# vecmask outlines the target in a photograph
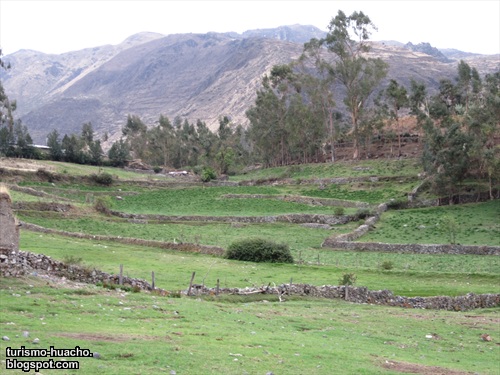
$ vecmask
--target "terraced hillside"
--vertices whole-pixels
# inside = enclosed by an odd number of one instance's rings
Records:
[[[20,249],[44,255],[71,265],[118,274],[121,264],[125,275],[151,281],[153,271],[156,287],[168,292],[162,295],[151,290],[138,293],[118,285],[85,285],[38,271],[31,272],[19,279],[0,278],[0,335],[10,337],[9,346],[32,345],[34,335],[45,345],[89,347],[101,357],[80,359],[86,373],[119,373],[133,365],[139,373],[252,373],[302,373],[329,374],[341,365],[346,373],[429,373],[464,374],[475,372],[494,375],[500,349],[499,308],[478,309],[473,312],[405,309],[375,304],[360,305],[346,300],[255,293],[260,287],[278,285],[339,285],[346,275],[352,275],[356,285],[371,290],[390,290],[394,295],[408,298],[484,294],[498,296],[500,213],[500,200],[438,207],[420,207],[418,202],[435,202],[435,197],[424,191],[413,196],[413,208],[407,208],[408,194],[421,184],[419,162],[411,159],[347,162],[258,170],[220,182],[200,183],[195,176],[178,177],[58,163],[0,159],[0,181],[10,191],[16,216],[22,221]],[[260,237],[289,245],[295,263],[291,265],[231,261],[223,257],[224,250],[236,239]],[[366,251],[365,243],[378,242],[407,245],[431,243],[455,250],[459,245],[470,245],[459,255],[444,251],[434,254],[397,251]],[[185,295],[191,281],[200,286],[240,289],[240,294],[190,297]],[[326,240],[349,235],[367,225],[367,233],[348,242],[355,245],[351,250],[323,246]],[[113,177],[110,186],[94,176],[108,173]],[[5,340],[0,349],[0,360],[5,360]],[[30,331],[30,338],[23,337],[23,330]]]

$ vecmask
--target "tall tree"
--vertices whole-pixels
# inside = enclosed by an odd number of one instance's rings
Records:
[[[320,41],[329,51],[335,55],[336,59],[332,73],[345,90],[345,95],[343,101],[350,113],[354,146],[353,158],[358,159],[360,155],[359,148],[360,132],[359,128],[364,111],[370,97],[381,81],[387,75],[388,65],[379,58],[366,58],[365,54],[371,50],[367,42],[371,34],[376,28],[368,16],[361,12],[354,12],[349,16],[339,10],[337,15],[331,21],[328,27],[328,35]]]
[[[388,102],[389,106],[389,116],[395,123],[398,135],[398,156],[401,156],[401,130],[399,113],[401,109],[406,107],[409,102],[407,90],[404,86],[399,85],[397,81],[391,78],[389,85],[385,90],[385,96]]]
[[[333,96],[335,79],[333,63],[326,60],[323,56],[323,49],[321,40],[314,38],[305,43],[303,52],[298,62],[302,66],[303,70],[302,76],[304,81],[304,88],[309,94],[311,105],[322,113],[326,131],[329,135],[331,157],[331,161],[335,162],[335,152],[334,145],[337,139],[338,127],[335,120],[340,119],[339,112],[335,111],[336,104]],[[304,63],[311,60],[315,70],[312,74],[308,72],[308,68]]]

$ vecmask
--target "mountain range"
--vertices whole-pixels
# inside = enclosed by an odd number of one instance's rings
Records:
[[[212,129],[216,129],[220,116],[228,116],[235,123],[247,125],[245,113],[253,104],[263,76],[270,71],[273,65],[288,63],[300,56],[304,43],[313,38],[322,38],[326,33],[313,26],[293,25],[269,29],[251,30],[241,33],[174,34],[166,36],[154,33],[142,33],[131,36],[119,45],[108,45],[55,55],[29,50],[22,50],[4,57],[5,62],[10,63],[11,69],[0,74],[8,98],[17,100],[16,115],[28,128],[35,142],[44,145],[47,134],[55,128],[61,134],[80,133],[82,125],[90,121],[98,135],[109,134],[109,142],[119,139],[128,115],[137,115],[148,125],[154,124],[161,114],[172,119],[179,116],[193,122],[201,119]],[[380,57],[390,65],[386,81],[392,78],[407,86],[412,78],[426,84],[430,92],[437,90],[441,78],[455,79],[458,61],[462,59],[483,74],[500,69],[500,55],[478,55],[450,49],[440,51],[426,43],[416,45],[390,41],[372,42],[371,57]]]

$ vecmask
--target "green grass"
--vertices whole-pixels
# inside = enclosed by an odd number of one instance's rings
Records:
[[[239,181],[256,180],[270,178],[274,178],[311,179],[324,178],[347,177],[389,176],[407,176],[416,177],[422,170],[420,161],[415,159],[406,159],[404,160],[365,160],[353,162],[351,161],[339,161],[334,163],[312,164],[306,164],[294,166],[261,169],[231,177],[230,181]]]
[[[366,202],[372,204],[386,203],[391,199],[406,199],[407,195],[414,187],[415,183],[376,182],[363,182],[361,183],[354,183],[346,185],[339,185],[333,184],[321,189],[315,187],[302,190],[300,194],[306,196],[326,198],[331,198],[352,201]]]
[[[119,236],[137,238],[167,242],[181,242],[220,246],[225,248],[232,242],[242,238],[255,237],[261,237],[280,242],[286,242],[296,253],[320,247],[322,243],[332,232],[324,229],[307,228],[296,224],[281,223],[253,224],[236,223],[184,222],[164,223],[132,224],[124,220],[107,219],[100,216],[89,216],[67,217],[58,213],[49,213],[43,216],[37,213],[33,215],[28,213],[17,215],[21,220],[46,227],[61,230],[99,235]],[[335,233],[344,233],[354,229],[357,224],[351,223],[334,229]]]
[[[410,363],[425,366],[441,366],[444,370],[420,369],[428,373],[452,370],[498,375],[500,309],[480,309],[465,313],[406,309],[346,303],[342,301],[292,297],[280,304],[274,296],[230,296],[195,298],[167,298],[144,293],[126,293],[88,285],[77,289],[56,285],[44,278],[30,276],[22,279],[0,278],[0,336],[10,336],[11,341],[0,341],[0,361],[5,360],[5,347],[35,347],[31,342],[34,337],[40,338],[39,348],[71,348],[77,345],[101,353],[102,359],[81,359],[81,374],[159,374],[157,373],[202,374],[376,374],[399,373],[382,368],[386,361]],[[125,275],[149,280],[154,270],[157,287],[172,291],[187,290],[192,272],[197,273],[194,282],[214,287],[218,278],[222,287],[246,287],[293,282],[317,285],[336,285],[345,273],[354,273],[357,277],[356,285],[374,290],[387,289],[397,295],[410,296],[463,295],[467,293],[499,293],[499,257],[483,256],[424,255],[334,251],[320,248],[321,241],[333,232],[283,223],[240,225],[194,222],[133,224],[117,218],[98,215],[87,208],[98,194],[123,195],[124,201],[113,200],[115,209],[128,212],[171,215],[254,216],[294,213],[333,213],[334,207],[320,207],[268,199],[222,199],[223,194],[293,194],[377,203],[402,196],[413,187],[412,183],[361,183],[327,187],[323,190],[301,184],[285,186],[169,188],[155,189],[123,183],[124,178],[147,179],[144,175],[105,169],[109,173],[119,176],[119,182],[111,187],[62,183],[41,184],[25,181],[25,185],[80,202],[80,209],[69,213],[39,212],[21,212],[19,218],[44,226],[70,231],[170,241],[197,242],[225,247],[233,241],[245,237],[263,237],[290,245],[296,264],[268,264],[232,261],[217,257],[103,241],[87,240],[36,233],[21,229],[21,249],[46,254],[58,260],[82,258],[83,265],[116,274],[123,263]],[[377,234],[382,241],[447,241],[447,234],[432,227],[432,222],[449,216],[458,223],[457,243],[492,244],[499,238],[499,206],[497,201],[482,204],[386,212],[376,229],[361,240]],[[254,172],[231,180],[277,177],[304,179],[377,175],[415,177],[421,169],[415,160],[389,161],[374,161],[297,166]],[[59,173],[86,175],[96,172],[94,167],[54,163]],[[13,194],[14,201],[29,201],[31,197],[24,194]],[[356,222],[334,230],[339,233],[352,229]],[[480,340],[483,333],[491,334],[492,342]],[[392,270],[383,270],[382,264],[392,263]],[[24,330],[31,332],[28,340],[21,335]],[[61,372],[43,370],[42,374],[57,374]]]
[[[205,187],[203,188],[168,189],[150,191],[126,197],[121,201],[113,201],[113,209],[130,213],[176,215],[234,216],[266,216],[295,213],[326,214],[333,214],[333,207],[316,206],[270,199],[226,199],[221,197],[226,194],[281,194],[280,190],[270,187]]]
[[[392,210],[383,214],[375,229],[358,240],[364,242],[409,243],[440,244],[450,243],[450,235],[445,224],[446,218],[452,218],[457,225],[455,242],[466,245],[487,245],[500,246],[500,200],[495,200],[482,203],[451,206],[432,207],[419,209],[399,210]]]
[[[499,345],[479,339],[487,331],[494,339],[500,335],[498,309],[483,310],[474,314],[442,311],[408,310],[397,308],[350,304],[339,300],[293,299],[281,303],[271,296],[256,298],[223,298],[210,300],[190,298],[166,298],[144,293],[134,294],[105,290],[92,286],[81,289],[70,289],[66,287],[49,287],[43,279],[30,278],[25,280],[0,279],[0,323],[2,334],[11,337],[10,341],[0,341],[0,360],[5,360],[5,347],[20,348],[72,348],[78,346],[100,354],[102,358],[65,358],[80,361],[80,370],[74,373],[97,374],[154,374],[175,372],[181,374],[264,374],[270,372],[277,374],[389,374],[382,366],[386,361],[411,363],[423,366],[439,366],[445,369],[493,375],[498,373]],[[60,370],[43,370],[43,374],[59,374]],[[31,344],[34,337],[40,338],[40,345]],[[22,336],[23,330],[30,333],[29,339]]]
[[[69,256],[81,257],[84,264],[111,273],[118,273],[119,263],[124,265],[125,273],[132,277],[149,279],[154,270],[157,286],[169,290],[187,289],[192,271],[198,275],[195,282],[200,283],[204,279],[206,285],[215,286],[217,278],[223,287],[243,287],[247,286],[287,283],[292,278],[295,283],[306,283],[316,285],[337,285],[340,278],[344,273],[355,273],[358,277],[357,285],[362,285],[374,290],[387,289],[391,290],[396,294],[412,296],[447,295],[462,295],[469,292],[480,293],[498,293],[498,280],[499,264],[491,262],[491,258],[482,256],[422,256],[399,254],[336,252],[321,250],[301,251],[301,258],[310,264],[282,265],[232,261],[217,257],[122,244],[78,239],[21,231],[21,249],[51,256],[62,261]],[[394,262],[394,268],[390,271],[383,271],[379,265],[386,260]],[[293,257],[299,260],[296,250]],[[318,257],[321,265],[316,265]]]

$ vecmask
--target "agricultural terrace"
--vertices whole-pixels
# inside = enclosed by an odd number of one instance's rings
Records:
[[[356,284],[374,290],[387,289],[400,296],[458,296],[470,293],[499,293],[500,262],[496,256],[464,255],[433,255],[343,251],[320,247],[326,238],[352,231],[365,222],[360,214],[392,199],[399,201],[421,183],[419,162],[411,159],[398,161],[344,162],[260,170],[233,177],[224,185],[172,179],[167,176],[147,175],[109,168],[114,181],[108,187],[84,177],[104,172],[94,167],[39,161],[34,172],[24,171],[2,177],[10,192],[18,219],[55,231],[47,234],[21,228],[20,249],[47,255],[66,263],[117,274],[122,264],[126,275],[149,280],[154,271],[156,286],[172,292],[169,296],[110,289],[32,273],[23,279],[0,278],[0,332],[11,340],[1,342],[0,360],[5,360],[5,346],[30,345],[35,335],[43,346],[90,348],[102,358],[80,359],[85,373],[119,374],[133,368],[139,373],[245,373],[330,374],[335,372],[377,374],[399,373],[498,374],[499,308],[466,312],[414,310],[290,296],[282,302],[272,295],[186,297],[177,292],[186,290],[193,272],[198,285],[244,288],[293,282],[315,285],[337,285],[344,274],[355,274]],[[386,211],[372,230],[357,240],[361,242],[462,244],[500,246],[499,200],[471,204]],[[222,257],[133,244],[133,239],[217,246],[224,249],[238,239],[260,237],[289,245],[294,264],[275,264],[232,261]],[[306,215],[348,220],[327,224],[265,220],[260,218],[299,217]],[[51,172],[51,182],[35,171],[41,168]],[[67,233],[81,233],[88,238],[68,237]],[[113,238],[131,238],[131,243],[113,241]],[[110,236],[108,240],[93,240],[96,235]],[[30,332],[30,339],[23,338],[23,331]],[[487,333],[493,341],[480,338]]]

